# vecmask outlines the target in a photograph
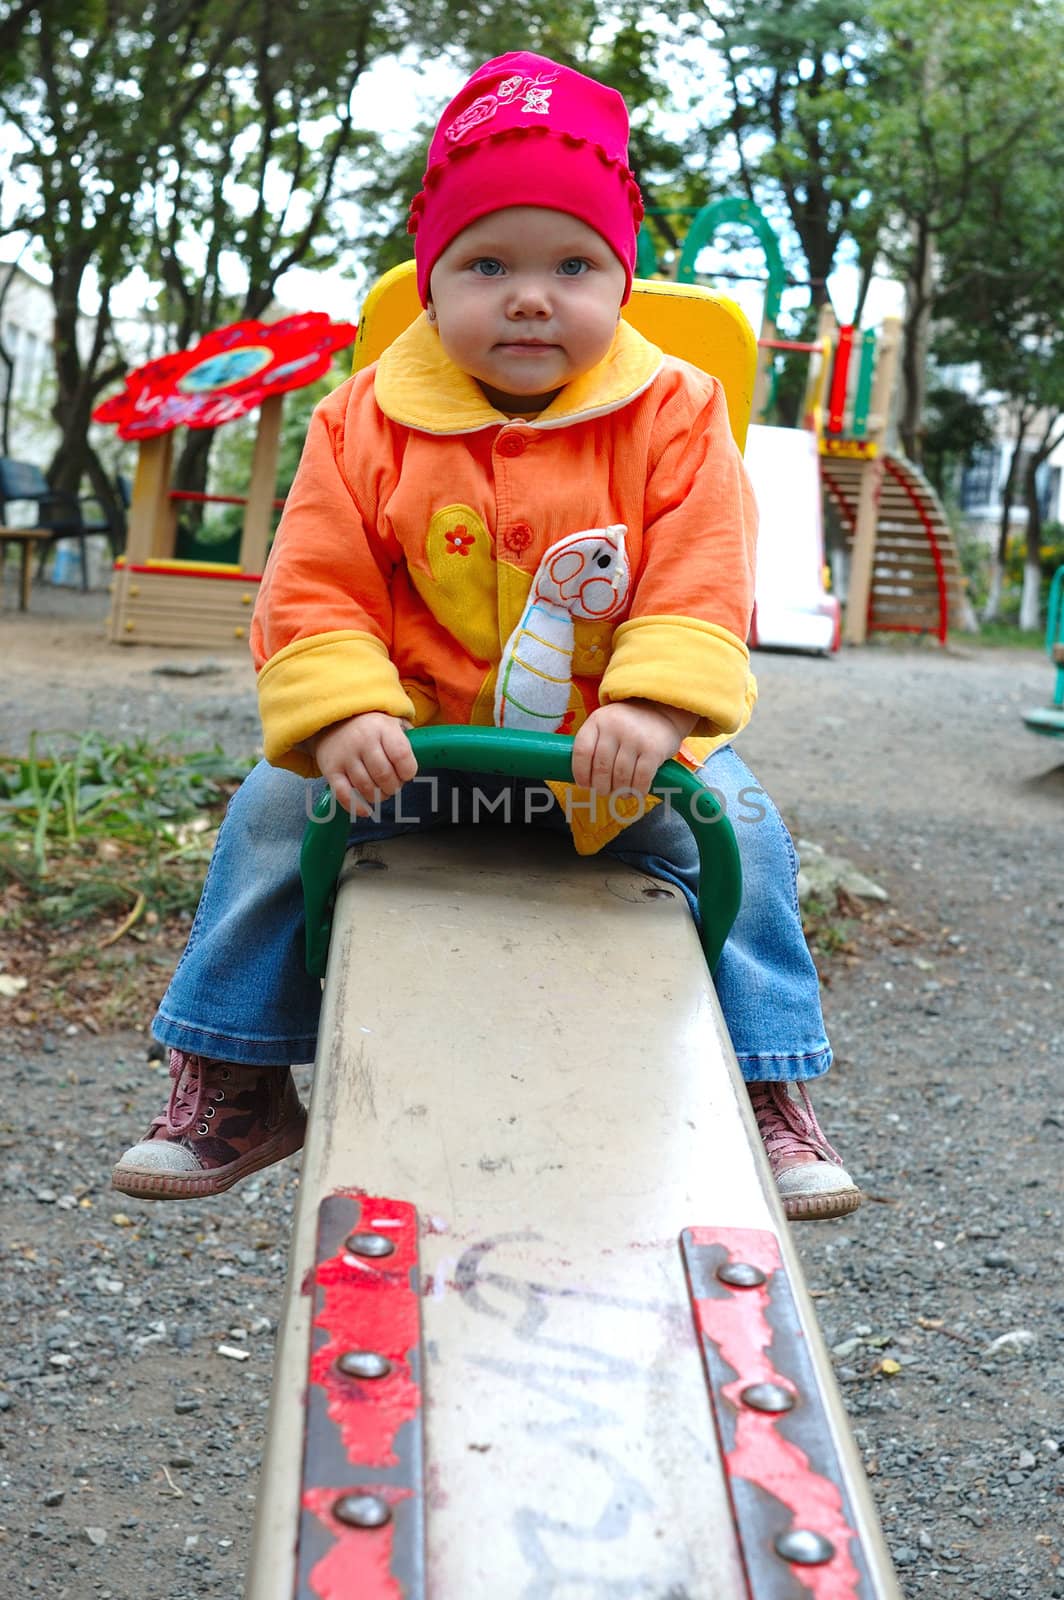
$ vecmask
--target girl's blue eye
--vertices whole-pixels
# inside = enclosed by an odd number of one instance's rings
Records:
[[[581,275],[588,270],[588,263],[581,258],[566,258],[560,263],[559,271],[562,275],[574,277]]]
[[[497,277],[504,271],[502,265],[496,258],[480,258],[472,263],[474,272],[487,277]]]

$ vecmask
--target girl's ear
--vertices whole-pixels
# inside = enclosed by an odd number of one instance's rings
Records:
[[[430,323],[435,323],[436,319],[436,311],[430,299],[426,304],[426,312],[427,318]]]

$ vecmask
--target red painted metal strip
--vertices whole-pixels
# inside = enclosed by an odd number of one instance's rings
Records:
[[[307,1421],[296,1600],[419,1600],[424,1592],[422,1445],[421,1439],[420,1298],[418,1275],[418,1221],[415,1207],[404,1201],[345,1190],[328,1196],[320,1206],[318,1260],[305,1291],[315,1295],[307,1385]],[[379,1526],[354,1526],[337,1513],[340,1501],[351,1496],[372,1496],[387,1509],[391,1516]],[[382,1376],[353,1375],[338,1364],[355,1353],[385,1367]],[[367,1237],[389,1251],[378,1254],[357,1247]]]
[[[822,346],[820,342],[813,343],[802,341],[785,340],[766,338],[759,338],[757,342],[759,348],[768,348],[780,350],[811,353],[821,352]]]
[[[167,492],[171,501],[211,504],[246,505],[248,501],[248,496],[225,495],[172,489]],[[275,498],[272,503],[274,509],[282,509],[285,503],[284,498]]]
[[[197,580],[228,581],[246,584],[261,582],[262,574],[212,570],[209,564],[200,565],[173,566],[157,564],[149,565],[123,565],[118,569],[147,576],[172,576],[190,578]]]
[[[407,1592],[393,1572],[395,1521],[373,1529],[352,1529],[340,1522],[333,1513],[334,1502],[346,1491],[347,1486],[319,1487],[303,1491],[303,1508],[315,1515],[334,1541],[328,1551],[313,1567],[308,1580],[311,1592],[321,1600],[404,1600]],[[394,1508],[412,1492],[385,1485],[360,1485],[366,1492],[376,1494]]]
[[[837,435],[843,431],[850,361],[853,349],[854,327],[847,325],[840,328],[829,398],[828,432]]]
[[[722,1445],[739,1538],[754,1595],[798,1594],[818,1600],[861,1600],[869,1594],[855,1530],[845,1502],[841,1474],[825,1416],[810,1418],[821,1403],[775,1235],[761,1230],[691,1228],[683,1233],[685,1260],[714,1412]],[[800,1527],[822,1535],[835,1549],[830,1559],[818,1565],[802,1565],[782,1559],[773,1548],[774,1537]],[[777,1413],[754,1410],[740,1398],[749,1385],[775,1384],[797,1399],[794,1409]],[[730,1287],[715,1278],[720,1266],[741,1262],[760,1270],[765,1282],[749,1287]],[[807,1430],[812,1419],[819,1454],[830,1470],[818,1470],[795,1437],[799,1418]],[[791,1350],[784,1350],[787,1324],[791,1324]]]
[[[416,1209],[405,1201],[361,1198],[360,1229],[381,1234],[396,1244],[395,1254],[382,1259],[360,1258],[342,1248],[336,1257],[318,1264],[316,1279],[325,1301],[312,1326],[327,1332],[327,1341],[311,1353],[310,1382],[322,1385],[328,1395],[327,1413],[339,1430],[348,1459],[362,1468],[396,1464],[394,1445],[397,1431],[420,1413],[421,1396],[411,1371],[410,1352],[418,1347],[420,1332],[420,1301],[410,1284],[418,1259]],[[387,1377],[360,1382],[345,1378],[336,1368],[337,1359],[350,1349],[371,1350],[393,1363]]]

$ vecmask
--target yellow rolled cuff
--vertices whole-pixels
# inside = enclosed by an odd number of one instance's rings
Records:
[[[415,727],[422,727],[434,721],[439,713],[439,703],[435,696],[420,683],[405,679],[400,681],[402,688],[409,698],[414,708],[413,722]]]
[[[272,764],[308,778],[319,772],[311,758],[296,746],[332,723],[373,710],[414,721],[414,707],[382,642],[372,633],[351,630],[330,632],[295,641],[270,658],[259,672],[258,689],[265,758]]]
[[[749,650],[737,636],[721,626],[682,616],[658,615],[630,619],[615,631],[610,662],[602,679],[599,696],[602,704],[638,697],[694,712],[700,718],[692,732],[693,737],[731,736],[747,722],[750,712]]]

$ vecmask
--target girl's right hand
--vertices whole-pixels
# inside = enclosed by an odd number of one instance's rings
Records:
[[[417,773],[417,762],[406,734],[409,723],[385,713],[368,712],[334,723],[306,741],[306,745],[341,806],[354,816],[364,818],[372,815],[375,805],[397,793]]]

